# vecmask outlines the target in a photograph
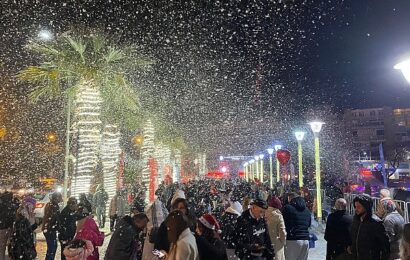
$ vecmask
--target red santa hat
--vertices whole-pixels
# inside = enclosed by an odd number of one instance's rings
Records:
[[[219,233],[221,233],[220,226],[215,217],[209,214],[203,214],[199,219],[199,220],[205,227],[215,231]]]

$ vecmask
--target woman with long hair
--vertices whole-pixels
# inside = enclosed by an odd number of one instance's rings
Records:
[[[171,212],[165,221],[167,230],[168,230],[167,234],[168,240],[171,244],[169,253],[166,258],[168,260],[199,260],[198,248],[194,237],[190,230],[187,217],[181,210],[176,210]]]
[[[225,244],[221,239],[219,235],[221,232],[219,224],[213,216],[209,214],[204,214],[198,219],[196,231],[196,239],[199,255],[201,260],[228,260]]]

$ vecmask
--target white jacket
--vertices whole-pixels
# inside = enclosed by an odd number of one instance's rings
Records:
[[[186,228],[180,235],[176,243],[177,244],[171,244],[171,246],[169,254],[167,258],[167,260],[199,260],[199,255],[197,247],[196,240],[194,236],[191,232],[189,228]]]

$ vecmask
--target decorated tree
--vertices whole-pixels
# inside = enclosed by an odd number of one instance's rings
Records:
[[[108,138],[118,133],[117,127],[111,127],[110,124],[121,123],[119,119],[126,118],[138,113],[138,102],[137,95],[132,85],[128,80],[131,73],[138,72],[150,65],[150,61],[141,55],[136,46],[130,45],[121,45],[100,33],[90,30],[73,30],[60,35],[53,41],[42,42],[32,41],[27,46],[29,50],[39,55],[38,64],[26,68],[19,72],[18,77],[22,80],[35,84],[35,89],[29,94],[32,100],[37,101],[43,98],[50,99],[64,97],[67,101],[68,115],[74,111],[74,123],[71,127],[73,131],[77,133],[78,146],[77,161],[73,178],[71,195],[75,196],[82,192],[87,192],[90,186],[93,173],[98,162],[98,158],[110,158],[108,165],[116,155],[111,153],[119,153],[118,145],[113,151],[108,152],[106,143],[101,146],[100,141],[109,142],[117,140]],[[110,167],[105,163],[105,177],[115,172],[106,170]],[[102,138],[101,129],[105,124],[104,138]],[[74,108],[71,112],[69,104],[74,103]]]

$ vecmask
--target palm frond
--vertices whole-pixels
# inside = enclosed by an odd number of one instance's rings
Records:
[[[82,43],[84,42],[80,39],[81,40],[75,40],[70,36],[66,36],[66,38],[69,43],[75,52],[79,54],[81,59],[84,64],[85,62],[84,53],[86,49],[87,45],[86,43]]]
[[[105,60],[107,64],[113,63],[121,60],[125,57],[124,56],[120,49],[117,49],[110,47],[104,57]]]

